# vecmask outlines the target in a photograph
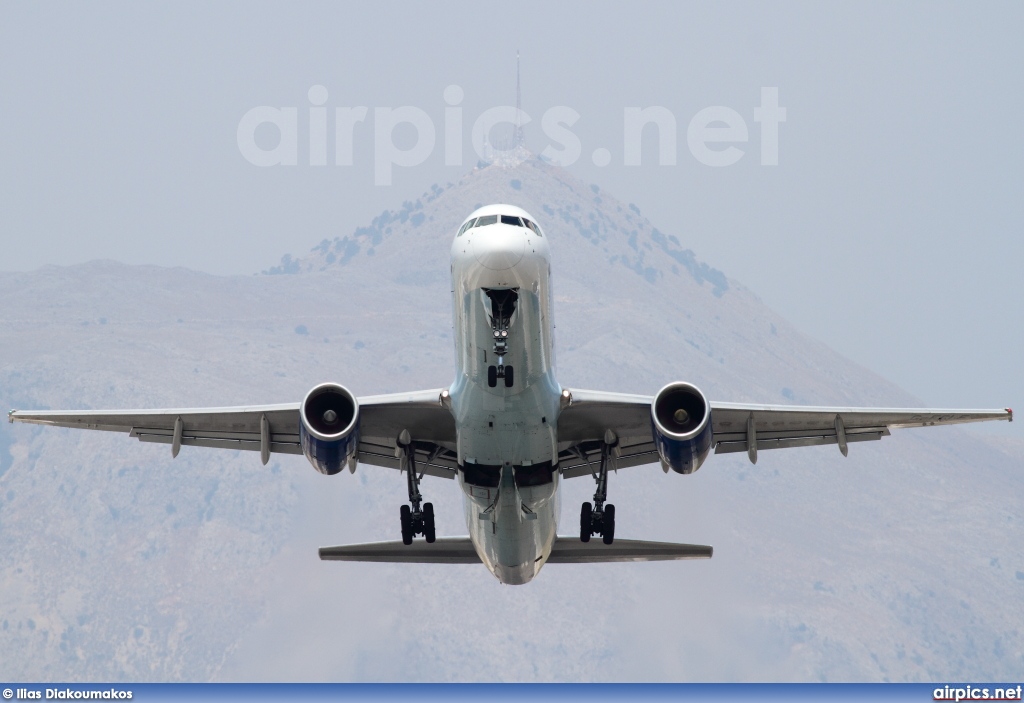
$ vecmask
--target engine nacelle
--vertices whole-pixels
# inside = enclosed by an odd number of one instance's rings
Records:
[[[356,453],[359,439],[359,407],[356,397],[343,386],[332,383],[324,383],[314,387],[305,397],[300,407],[300,439],[303,452],[312,465],[321,473],[331,475],[339,473],[345,466],[349,458]]]
[[[683,382],[677,382],[666,385],[655,395],[651,410],[653,433],[661,461],[663,466],[681,474],[690,474],[699,468],[709,453],[712,442],[711,408],[706,398],[696,386]]]

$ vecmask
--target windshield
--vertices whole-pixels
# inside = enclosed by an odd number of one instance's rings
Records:
[[[529,228],[539,236],[543,236],[539,226],[527,219],[509,215],[490,215],[477,218],[469,221],[462,226],[457,236],[461,236],[466,232],[475,227],[481,227],[496,224],[500,221],[503,224]]]

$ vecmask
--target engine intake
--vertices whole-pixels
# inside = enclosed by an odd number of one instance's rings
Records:
[[[324,383],[314,387],[305,397],[300,407],[300,439],[303,452],[312,465],[322,474],[333,475],[341,471],[350,457],[356,453],[358,445],[359,407],[356,397],[343,386],[332,383]]]
[[[664,386],[653,399],[651,412],[653,433],[663,467],[681,474],[688,474],[696,471],[707,457],[712,443],[711,405],[697,387],[686,382],[675,382]]]

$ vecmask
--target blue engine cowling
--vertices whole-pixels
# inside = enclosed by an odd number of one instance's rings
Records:
[[[324,383],[314,387],[305,397],[300,407],[300,440],[304,455],[319,472],[329,475],[337,474],[344,468],[349,458],[356,453],[359,439],[359,407],[356,397],[343,386],[332,383]]]
[[[656,395],[652,403],[651,413],[653,433],[662,465],[680,474],[690,474],[699,468],[709,453],[712,442],[712,428],[710,404],[698,388],[682,381],[666,385]]]

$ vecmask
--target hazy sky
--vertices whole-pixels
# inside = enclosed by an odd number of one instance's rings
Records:
[[[27,270],[103,258],[192,268],[215,273],[250,274],[275,264],[283,253],[302,254],[322,239],[342,235],[435,184],[454,180],[472,166],[471,126],[487,108],[515,103],[515,51],[520,49],[527,144],[537,153],[551,143],[541,117],[552,108],[566,106],[580,115],[570,130],[580,140],[581,157],[568,169],[640,208],[659,229],[679,236],[701,258],[746,285],[803,330],[937,406],[1024,406],[1024,376],[1020,369],[1024,307],[1019,289],[1024,215],[1024,52],[1020,41],[1024,4],[853,4],[548,4],[521,2],[462,4],[165,4],[2,4],[0,12],[0,270]],[[422,165],[395,168],[391,186],[374,185],[375,114],[401,105],[422,109],[437,128],[436,144]],[[257,106],[297,108],[297,165],[260,168],[242,158],[236,134],[242,116]],[[750,134],[738,163],[717,169],[693,157],[686,138],[691,119],[709,106],[726,106],[739,115]],[[645,131],[641,166],[624,166],[624,109],[661,105],[676,121],[675,165],[659,165],[655,128]],[[787,121],[779,127],[778,167],[760,164],[761,134],[754,119],[763,87],[776,87]],[[326,88],[327,166],[310,166],[309,89],[317,84]],[[445,88],[461,87],[463,165],[445,165]],[[354,128],[352,165],[335,165],[335,107],[367,106],[368,117]],[[392,135],[399,148],[411,148],[417,134],[406,124]],[[261,127],[256,141],[272,146],[277,134]],[[611,164],[597,167],[591,155],[607,148]],[[1020,437],[1020,424],[987,430]]]

